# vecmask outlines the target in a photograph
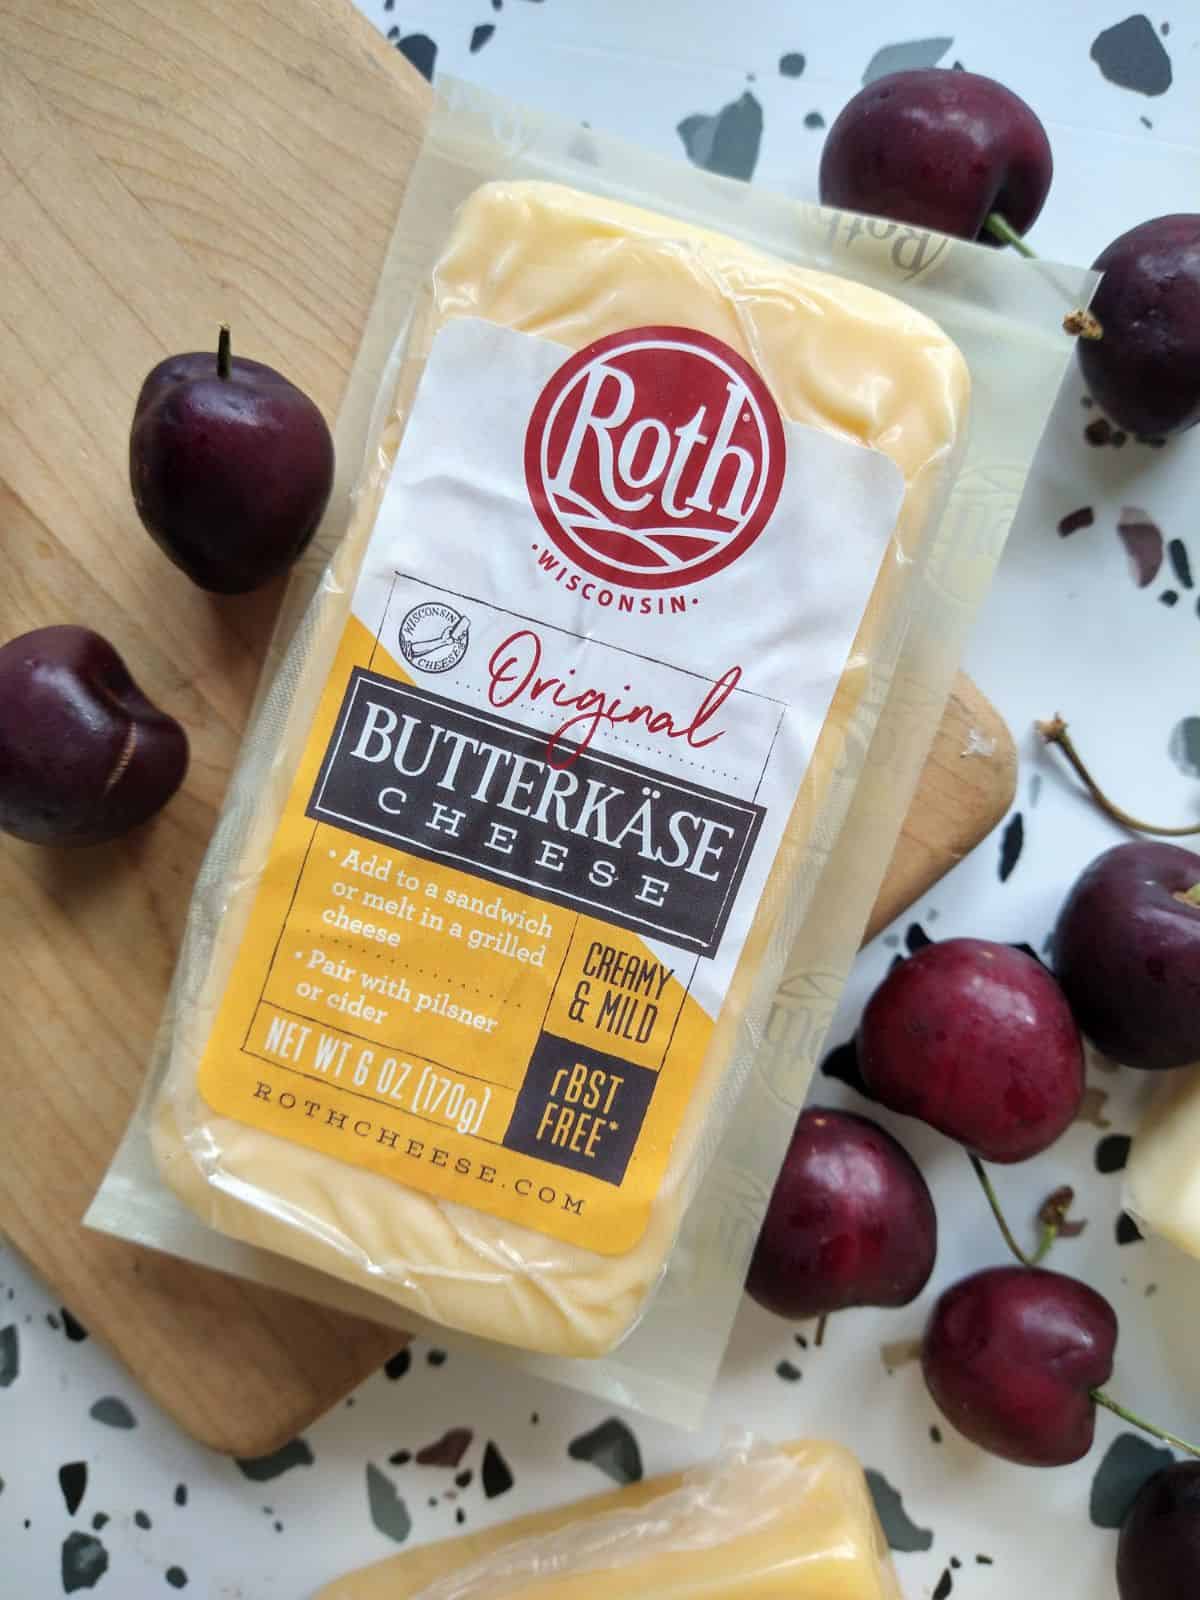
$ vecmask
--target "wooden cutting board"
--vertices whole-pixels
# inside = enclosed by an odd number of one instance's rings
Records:
[[[127,426],[141,376],[167,352],[210,345],[220,320],[231,321],[239,348],[284,370],[336,415],[426,113],[428,88],[346,0],[195,0],[168,8],[137,0],[0,0],[0,532],[7,576],[0,602],[0,640],[49,622],[83,621],[115,641],[147,694],[186,723],[194,752],[187,786],[155,824],[111,846],[61,853],[0,840],[0,908],[6,1048],[0,1055],[0,1227],[79,1319],[124,1360],[139,1383],[197,1439],[241,1457],[265,1453],[293,1436],[382,1362],[400,1342],[394,1332],[95,1234],[79,1225],[137,1097],[184,920],[189,893],[236,751],[280,591],[219,602],[193,588],[159,553],[135,519],[126,479]],[[874,917],[872,931],[908,905],[995,825],[1013,796],[1015,759],[1008,731],[972,684],[960,678]],[[992,755],[964,757],[980,738],[995,741]]]

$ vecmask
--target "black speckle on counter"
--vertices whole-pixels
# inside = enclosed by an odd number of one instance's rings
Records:
[[[975,1556],[975,1560],[978,1565],[989,1566],[994,1564],[993,1558],[989,1555],[980,1553]]]
[[[61,1323],[59,1318],[52,1312],[46,1312],[46,1321],[48,1325],[52,1330],[57,1331],[61,1330]]]
[[[831,1050],[820,1063],[822,1074],[847,1085],[868,1098],[872,1098],[858,1066],[856,1044],[853,1038]]]
[[[952,37],[937,36],[887,45],[876,51],[864,71],[862,81],[864,85],[892,72],[936,66],[950,49],[954,41]]]
[[[387,1361],[383,1369],[387,1378],[392,1381],[396,1381],[406,1375],[411,1367],[411,1352],[407,1347],[402,1349]]]
[[[464,1510],[460,1507],[456,1509],[455,1517],[456,1524],[463,1525],[466,1520],[466,1515]]]
[[[1097,1143],[1094,1154],[1095,1169],[1102,1174],[1109,1174],[1123,1170],[1126,1165],[1132,1142],[1130,1136],[1119,1134],[1108,1134]]]
[[[953,1580],[951,1571],[948,1566],[943,1571],[932,1594],[931,1600],[947,1600],[953,1589]]]
[[[777,1364],[775,1370],[778,1377],[787,1382],[795,1382],[801,1379],[802,1375],[801,1370],[788,1360],[784,1359]]]
[[[1094,509],[1090,506],[1083,506],[1067,514],[1061,518],[1057,526],[1057,530],[1060,536],[1066,537],[1082,529],[1093,526],[1095,521]]]
[[[400,1497],[391,1481],[373,1464],[368,1463],[366,1470],[368,1502],[371,1519],[377,1530],[396,1543],[404,1542],[411,1531],[411,1518],[404,1500]]]
[[[696,113],[685,117],[676,127],[690,161],[703,169],[726,176],[746,180],[752,177],[757,161],[763,128],[762,108],[757,98],[747,90],[738,99],[724,106],[715,114]]]
[[[388,1459],[390,1464],[398,1466],[403,1466],[408,1464],[412,1459],[412,1453],[406,1449],[401,1449],[391,1454]]]
[[[467,1468],[457,1473],[455,1477],[455,1483],[458,1488],[463,1489],[467,1488],[473,1480],[473,1473],[471,1469]]]
[[[1200,777],[1200,717],[1190,716],[1179,720],[1172,729],[1168,742],[1168,753],[1171,759],[1185,776]]]
[[[110,1517],[103,1510],[93,1514],[91,1526],[96,1531],[100,1531],[109,1523]]]
[[[619,1418],[610,1418],[592,1430],[578,1436],[569,1443],[568,1452],[571,1459],[586,1461],[597,1467],[619,1485],[640,1481],[644,1475],[639,1445],[631,1429]]]
[[[422,33],[403,35],[398,27],[391,27],[387,33],[387,37],[418,72],[429,81],[433,82],[437,53],[437,46],[433,39]]]
[[[943,1436],[939,1427],[935,1423],[929,1427],[929,1434],[931,1441],[935,1444],[941,1444],[943,1441]]]
[[[1167,589],[1162,592],[1158,597],[1160,603],[1168,607],[1173,607],[1178,603],[1179,595],[1175,590]]]
[[[908,1516],[900,1494],[880,1472],[867,1468],[865,1476],[881,1524],[891,1549],[906,1553],[927,1551],[933,1546],[933,1530],[918,1527]]]
[[[80,1590],[94,1587],[108,1570],[109,1556],[102,1542],[93,1535],[73,1532],[63,1542],[61,1553],[61,1574],[63,1591],[68,1594]]]
[[[428,1351],[426,1358],[428,1365],[435,1368],[439,1368],[445,1364],[448,1358],[447,1352],[441,1349],[432,1349]]]
[[[1000,882],[1006,882],[1011,876],[1019,860],[1024,845],[1024,826],[1022,813],[1018,811],[1014,813],[1005,826],[1001,836],[998,872]]]
[[[1174,1458],[1170,1450],[1155,1446],[1139,1434],[1123,1433],[1113,1441],[1096,1471],[1090,1491],[1089,1514],[1093,1524],[1099,1528],[1116,1529],[1121,1526],[1138,1492],[1149,1477],[1172,1462]]]
[[[88,1331],[72,1314],[69,1310],[63,1307],[61,1313],[63,1328],[68,1340],[76,1343],[85,1341],[88,1337]]]
[[[88,1479],[88,1469],[86,1461],[74,1461],[62,1465],[58,1470],[58,1481],[69,1514],[73,1516],[84,1498]]]
[[[137,1527],[143,1530],[149,1530],[152,1525],[149,1515],[143,1510],[140,1509],[135,1511],[133,1519]]]
[[[1089,53],[1106,80],[1120,87],[1149,96],[1157,96],[1166,92],[1172,84],[1172,68],[1170,58],[1148,17],[1137,13],[1102,31],[1094,40]]]
[[[539,1413],[535,1411],[531,1414],[530,1423],[535,1426],[539,1424],[540,1420]]]
[[[186,1484],[182,1483],[176,1485],[174,1493],[174,1501],[177,1506],[182,1507],[186,1506],[188,1501],[188,1490]]]
[[[449,1429],[438,1439],[418,1450],[415,1458],[418,1465],[440,1467],[457,1468],[474,1438],[472,1429],[459,1427]]]
[[[481,1481],[485,1497],[491,1499],[505,1493],[512,1487],[514,1480],[510,1467],[494,1441],[488,1440],[485,1450],[481,1470]]]
[[[788,78],[798,78],[803,74],[806,64],[806,57],[801,52],[787,52],[780,57],[778,67],[780,74]]]
[[[124,1430],[134,1429],[137,1425],[134,1415],[126,1403],[117,1397],[105,1396],[97,1400],[89,1410],[89,1416],[94,1420],[106,1426]]]
[[[1098,447],[1110,444],[1113,429],[1105,417],[1098,417],[1086,425],[1084,429],[1084,437],[1089,444]]]
[[[1117,1219],[1115,1227],[1115,1237],[1118,1245],[1125,1245],[1142,1241],[1143,1237],[1135,1221],[1128,1213],[1122,1212]]]
[[[1190,589],[1194,586],[1189,557],[1186,547],[1181,539],[1172,539],[1168,541],[1167,550],[1169,559],[1177,581],[1182,589]]]
[[[821,112],[813,110],[805,115],[804,122],[804,126],[809,129],[820,129],[826,127],[825,119]]]
[[[298,1466],[312,1466],[314,1458],[310,1447],[303,1438],[297,1438],[288,1442],[278,1450],[260,1458],[237,1458],[237,1466],[245,1477],[254,1482],[267,1482]]]
[[[949,1565],[952,1570],[956,1571],[961,1568],[962,1564],[961,1560],[956,1555],[951,1555],[949,1562]]]
[[[19,1344],[18,1331],[15,1324],[10,1324],[0,1330],[0,1388],[8,1387],[15,1381],[19,1373]]]
[[[475,27],[472,31],[469,48],[472,54],[477,53],[485,46],[495,33],[495,24],[487,23]]]
[[[167,1584],[177,1590],[186,1587],[188,1580],[185,1570],[177,1565],[173,1565],[166,1570],[165,1577]]]

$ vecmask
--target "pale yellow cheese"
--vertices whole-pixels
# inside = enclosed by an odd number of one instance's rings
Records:
[[[778,1448],[765,1458],[737,1461],[682,1490],[680,1475],[657,1478],[612,1494],[392,1557],[344,1577],[323,1588],[314,1600],[426,1600],[501,1600],[607,1600],[636,1594],[642,1600],[902,1600],[895,1572],[862,1472],[855,1458],[839,1445],[805,1441]],[[538,1565],[554,1576],[535,1577]]]
[[[1200,1067],[1171,1072],[1165,1079],[1136,1133],[1125,1174],[1125,1205],[1145,1230],[1164,1238],[1192,1256],[1200,1257]]]
[[[345,592],[327,592],[316,641],[300,678],[277,759],[264,779],[243,857],[233,865],[211,968],[184,987],[166,1077],[154,1111],[154,1151],[165,1179],[194,1211],[224,1233],[275,1250],[380,1293],[438,1322],[529,1349],[579,1357],[610,1350],[634,1325],[661,1274],[684,1206],[707,1111],[725,1072],[738,1015],[780,906],[787,873],[777,864],[744,950],[643,1238],[623,1255],[601,1255],[417,1191],[214,1113],[196,1090],[197,1069],[247,923],[259,874],[349,610],[349,597],[430,340],[454,316],[479,317],[575,348],[634,325],[687,325],[720,338],[759,369],[786,417],[884,451],[899,466],[907,486],[900,517],[788,828],[781,863],[808,839],[842,752],[847,723],[867,683],[870,654],[889,626],[907,563],[920,549],[950,455],[964,428],[969,382],[960,352],[935,324],[900,302],[850,281],[786,265],[727,238],[616,203],[543,183],[486,184],[464,205],[419,314],[378,470],[362,496],[336,571]]]

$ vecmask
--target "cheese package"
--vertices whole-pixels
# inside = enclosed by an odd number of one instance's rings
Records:
[[[687,1474],[654,1479],[571,1507],[534,1515],[471,1537],[449,1540],[381,1561],[323,1587],[314,1600],[588,1600],[634,1594],[652,1600],[902,1600],[893,1564],[861,1467],[848,1451],[836,1444],[806,1441],[777,1446],[739,1442],[711,1464]]]
[[[479,188],[460,212],[409,348],[420,382],[392,411],[375,480],[359,502],[348,542],[362,554],[351,602],[329,626],[333,669],[315,651],[289,711],[291,756],[246,843],[211,967],[178,1026],[154,1135],[165,1179],[214,1225],[376,1287],[437,1322],[551,1354],[598,1355],[632,1327],[664,1265],[761,962],[800,854],[826,812],[831,781],[906,576],[896,550],[915,558],[965,416],[969,381],[959,351],[930,321],[867,287],[777,263],[730,240],[575,190],[512,182]]]
[[[430,1324],[505,1347],[553,1375],[680,1421],[694,1420],[718,1367],[754,1240],[823,1036],[885,870],[1070,347],[1060,316],[1086,294],[1086,275],[781,201],[511,109],[454,85],[443,90],[408,190],[337,433],[341,477],[319,553],[330,557],[289,637],[272,666],[199,881],[146,1099],[87,1220],[97,1226],[415,1329]]]

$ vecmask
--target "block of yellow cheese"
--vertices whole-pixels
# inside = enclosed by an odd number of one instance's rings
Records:
[[[708,1117],[726,1073],[748,995],[785,898],[797,856],[820,826],[854,711],[868,688],[873,654],[895,631],[900,600],[930,525],[965,424],[969,382],[960,351],[933,322],[897,300],[855,282],[785,264],[724,236],[601,198],[537,182],[485,184],[463,207],[417,313],[378,464],[366,483],[295,679],[285,722],[252,796],[241,795],[235,859],[209,858],[209,914],[186,951],[211,949],[183,974],[167,1069],[153,1112],[154,1153],[166,1181],[196,1213],[223,1232],[314,1265],[452,1327],[536,1351],[591,1357],[613,1348],[637,1321],[665,1266],[695,1172]],[[891,464],[899,509],[863,586],[864,607],[791,812],[783,810],[783,843],[721,1004],[708,1014],[682,1000],[674,1051],[685,1050],[694,1017],[695,1057],[678,1065],[684,1098],[654,1137],[662,1169],[640,1217],[609,1239],[594,1231],[576,1243],[559,1214],[545,1232],[514,1215],[513,1188],[448,1190],[423,1144],[422,1187],[405,1182],[402,1162],[384,1171],[373,1124],[346,1161],[317,1146],[299,1111],[268,1125],[282,1098],[237,1116],[213,1109],[199,1082],[248,1041],[262,980],[251,964],[256,941],[300,975],[310,946],[292,948],[259,927],[256,900],[279,875],[278,842],[293,825],[297,839],[318,761],[312,730],[324,727],[327,682],[357,644],[349,600],[434,340],[467,320],[571,352],[630,328],[683,327],[719,344],[755,369],[785,420]],[[451,658],[456,641],[452,612],[429,646]],[[519,613],[532,603],[524,591],[501,599]],[[660,1091],[647,1114],[648,1123],[669,1107]],[[341,944],[337,958],[361,966],[355,948]],[[485,1041],[460,1029],[455,1038],[483,1051]],[[463,438],[468,449],[473,421],[464,397]],[[275,1046],[286,1049],[289,1036],[275,1021]],[[820,585],[819,566],[803,582]]]
[[[698,1473],[659,1477],[614,1493],[392,1557],[332,1582],[314,1600],[598,1600],[637,1594],[643,1600],[902,1600],[895,1570],[859,1464],[847,1450],[835,1444],[807,1441],[734,1450]]]
[[[1161,1236],[1191,1256],[1200,1257],[1200,1068],[1189,1067],[1166,1074],[1137,1130],[1125,1174],[1125,1206],[1146,1232]]]

